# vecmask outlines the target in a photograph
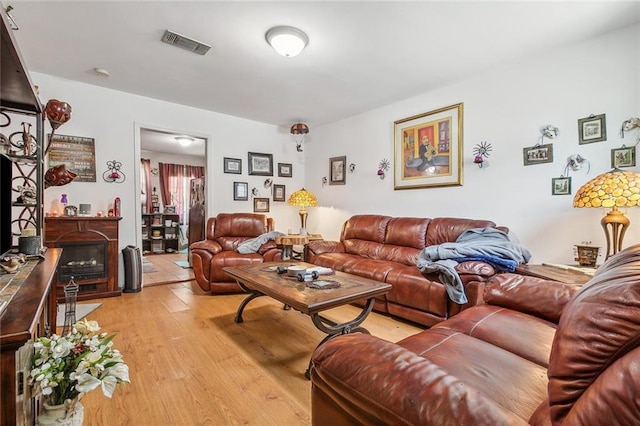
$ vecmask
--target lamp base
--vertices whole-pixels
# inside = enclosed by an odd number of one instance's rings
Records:
[[[305,235],[306,233],[306,224],[308,213],[305,209],[301,209],[300,211],[299,209],[300,220],[301,218],[301,223],[300,234]]]
[[[629,227],[630,221],[624,214],[618,210],[617,206],[614,206],[608,214],[602,218],[601,223],[605,233],[607,247],[605,260],[622,250],[622,246],[623,238],[628,227]]]

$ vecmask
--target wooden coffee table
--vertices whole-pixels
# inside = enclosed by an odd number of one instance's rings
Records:
[[[238,308],[235,319],[236,323],[243,323],[242,315],[246,306],[251,300],[265,295],[281,302],[285,305],[310,316],[314,325],[328,335],[316,346],[321,345],[336,336],[357,331],[367,333],[366,329],[360,326],[372,310],[375,297],[390,292],[391,285],[373,280],[337,271],[331,275],[323,275],[319,278],[339,282],[340,287],[327,289],[316,289],[307,287],[306,282],[301,282],[296,279],[277,274],[274,270],[276,266],[300,265],[310,268],[316,266],[305,262],[269,262],[255,265],[236,267],[226,267],[222,269],[237,282],[249,295],[243,300]],[[367,299],[362,311],[355,319],[342,323],[337,323],[321,315],[322,311],[349,304],[361,299]],[[309,378],[310,371],[308,367],[305,376]]]

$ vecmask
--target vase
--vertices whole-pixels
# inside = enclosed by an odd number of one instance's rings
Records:
[[[65,403],[57,405],[50,405],[44,402],[41,414],[37,417],[37,425],[44,426],[52,425],[63,426],[82,426],[84,417],[84,412],[82,404],[77,399],[64,401]]]

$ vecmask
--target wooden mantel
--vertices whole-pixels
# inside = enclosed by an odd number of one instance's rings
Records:
[[[107,242],[107,277],[99,279],[78,279],[74,280],[79,287],[77,300],[86,300],[96,298],[120,296],[122,291],[118,286],[118,267],[119,245],[118,238],[120,217],[95,217],[62,216],[58,217],[46,217],[44,229],[44,244],[49,247],[62,247],[66,244],[78,243]],[[68,282],[60,282],[58,272],[56,278],[57,301],[64,302],[64,287]]]

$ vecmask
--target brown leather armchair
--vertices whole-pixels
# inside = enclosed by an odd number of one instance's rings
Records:
[[[216,217],[208,219],[206,227],[206,239],[195,243],[191,244],[190,249],[192,253],[192,265],[198,285],[205,291],[213,294],[224,293],[236,293],[244,291],[235,281],[224,273],[223,267],[244,265],[281,260],[281,251],[273,240],[266,241],[255,253],[242,254],[237,251],[239,245],[248,240],[258,237],[263,234],[274,231],[275,223],[273,219],[260,214],[242,213],[220,213]]]

